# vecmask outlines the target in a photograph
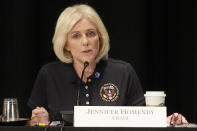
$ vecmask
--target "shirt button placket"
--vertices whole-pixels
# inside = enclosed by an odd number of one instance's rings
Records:
[[[85,98],[86,96],[85,100],[86,98],[86,103],[85,101],[86,105],[89,105],[90,103],[89,93],[89,89],[88,85],[85,85],[86,93]],[[89,77],[87,81],[89,83],[92,81]]]
[[[88,85],[85,85],[85,104],[88,105],[90,104],[89,99],[89,89]],[[89,79],[88,80],[89,82]]]

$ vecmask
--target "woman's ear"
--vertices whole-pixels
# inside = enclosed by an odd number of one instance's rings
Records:
[[[69,52],[70,52],[70,48],[69,48],[68,44],[65,44],[64,48]]]

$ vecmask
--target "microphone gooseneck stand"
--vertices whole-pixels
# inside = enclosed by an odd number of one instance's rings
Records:
[[[83,68],[80,80],[80,86],[78,88],[77,97],[77,101],[76,105],[79,106],[80,104],[80,88],[82,87],[83,83],[83,78],[86,67],[89,65],[89,62],[85,61],[84,64],[84,68]]]
[[[60,113],[62,116],[62,127],[60,128],[62,131],[63,126],[73,126],[73,121],[74,111],[72,110],[73,111],[69,110],[64,110],[66,111],[60,111]],[[83,68],[80,80],[80,86],[78,87],[77,94],[76,106],[79,106],[80,104],[80,87],[81,89],[83,82],[83,78],[86,67],[90,64],[86,61],[84,63],[84,68]]]

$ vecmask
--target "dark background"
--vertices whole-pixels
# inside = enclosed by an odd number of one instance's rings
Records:
[[[52,61],[57,60],[52,49],[52,44],[51,42],[57,18],[62,10],[68,6],[80,2],[89,4],[95,8],[100,15],[109,33],[111,40],[111,49],[109,55],[115,58],[124,60],[131,63],[135,68],[141,82],[144,91],[151,90],[164,90],[167,95],[166,100],[168,115],[174,112],[182,113],[190,122],[197,122],[197,52],[197,1],[193,0],[114,0],[110,1],[94,0],[86,0],[82,1],[76,0],[1,0],[0,5],[0,115],[2,111],[2,102],[4,97],[17,97],[19,102],[20,116],[29,118],[31,111],[26,104],[32,88],[35,79],[39,69],[45,64]]]

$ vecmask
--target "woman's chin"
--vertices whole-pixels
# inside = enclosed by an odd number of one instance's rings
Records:
[[[87,62],[86,61],[90,63],[95,63],[96,62],[96,58],[94,57],[84,57],[83,62]]]

